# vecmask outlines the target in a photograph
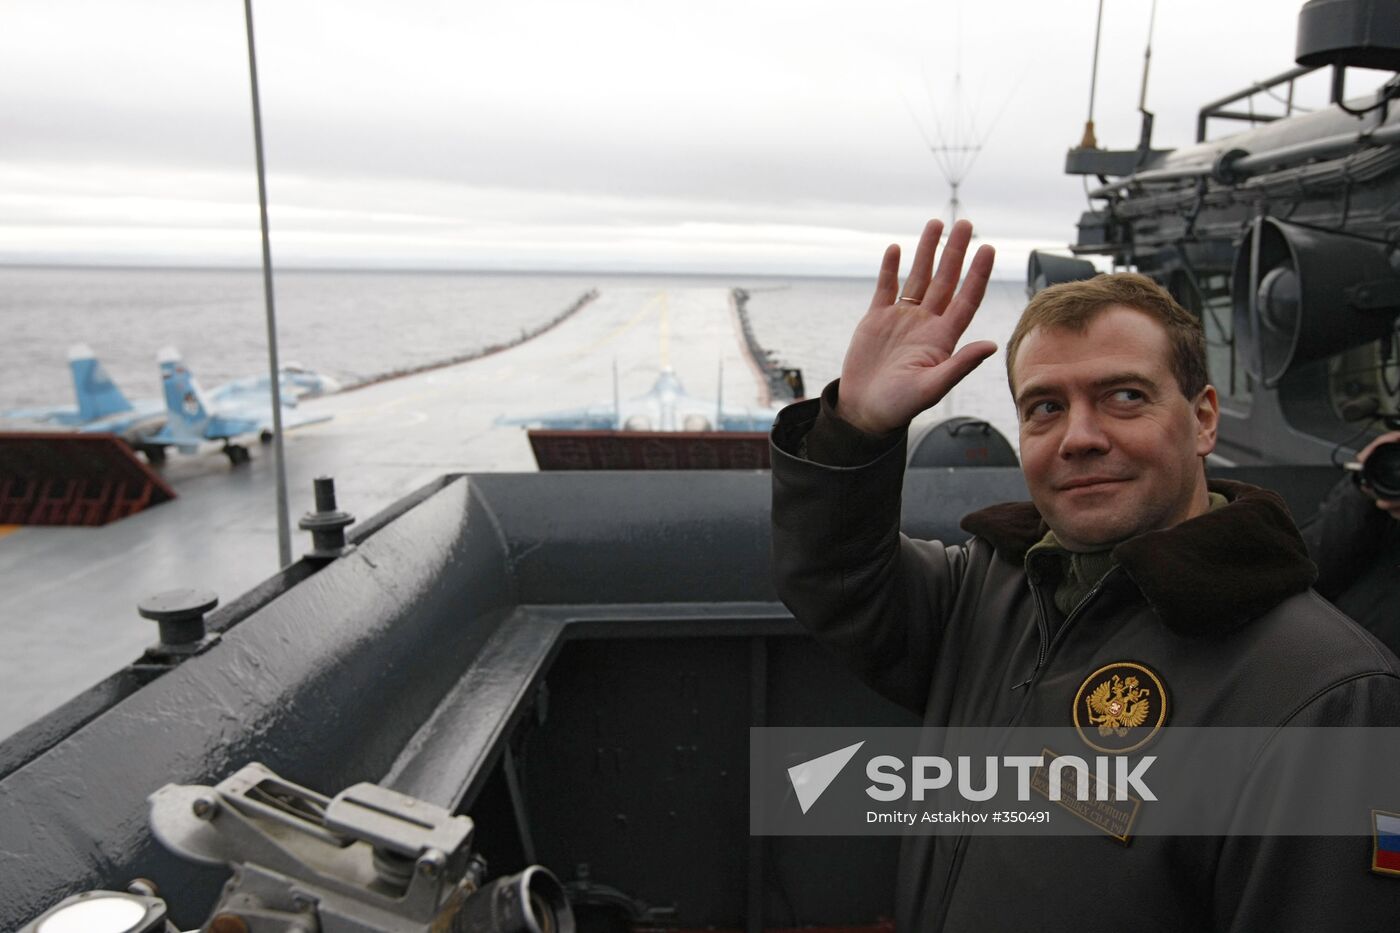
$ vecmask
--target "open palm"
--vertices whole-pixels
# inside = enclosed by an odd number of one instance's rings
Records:
[[[907,427],[914,417],[937,403],[972,370],[997,350],[994,342],[980,340],[957,350],[957,344],[982,300],[994,261],[994,250],[986,244],[977,250],[960,288],[958,284],[972,232],[971,224],[962,220],[954,225],[935,274],[932,267],[944,224],[935,220],[926,224],[902,292],[898,288],[900,249],[894,244],[885,251],[871,307],[855,330],[843,364],[837,411],[841,418],[867,433],[882,434]]]

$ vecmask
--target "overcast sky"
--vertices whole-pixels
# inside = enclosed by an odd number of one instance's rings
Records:
[[[842,3],[709,0],[398,0],[279,0],[255,6],[275,263],[284,266],[372,266],[872,274],[884,243],[913,241],[924,218],[945,213],[949,190],[924,139],[983,143],[962,190],[963,211],[999,250],[998,277],[1020,277],[1028,248],[1067,244],[1084,203],[1082,181],[1062,174],[1065,150],[1079,140],[1086,116],[1096,0],[867,1]],[[0,20],[0,261],[256,265],[260,252],[243,10],[238,0],[6,0]],[[1157,16],[1148,106],[1157,113],[1157,145],[1189,144],[1200,104],[1292,66],[1298,3],[1278,0],[1161,0]],[[1137,103],[1150,0],[1106,0],[1096,119],[1101,145],[1130,148],[1137,141]],[[1323,102],[1324,79],[1304,90],[1304,103]]]

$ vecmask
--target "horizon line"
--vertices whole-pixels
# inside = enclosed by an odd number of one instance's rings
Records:
[[[684,270],[568,268],[405,266],[376,265],[364,266],[287,264],[273,266],[274,277],[278,272],[332,272],[358,274],[393,273],[467,275],[629,276],[684,277],[810,278],[875,281],[875,275],[841,273],[719,270]],[[88,270],[113,271],[262,272],[262,266],[255,264],[174,264],[77,261],[13,261],[0,258],[0,269]],[[992,277],[991,282],[1023,282],[1019,277]]]

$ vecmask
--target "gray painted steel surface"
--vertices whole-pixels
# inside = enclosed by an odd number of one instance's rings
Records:
[[[802,852],[779,842],[749,850],[741,779],[746,770],[746,725],[858,722],[900,725],[905,715],[860,686],[800,633],[770,589],[767,473],[482,475],[451,478],[358,541],[354,552],[243,605],[244,617],[215,617],[218,644],[140,687],[90,697],[86,721],[54,724],[50,747],[0,778],[0,927],[17,926],[69,893],[149,877],[163,885],[180,924],[196,924],[214,897],[220,874],[176,861],[153,844],[146,826],[146,796],[167,782],[212,783],[254,759],[296,782],[331,794],[357,781],[375,781],[448,807],[463,806],[479,823],[478,845],[501,871],[532,850],[567,883],[583,861],[610,867],[606,880],[653,904],[679,900],[686,922],[735,924],[755,909],[806,921],[871,920],[885,902],[893,850],[875,849],[855,864],[821,846]],[[986,503],[1024,497],[1019,469],[913,470],[905,483],[905,527],[912,535],[960,539],[959,516]],[[1280,488],[1303,516],[1335,477],[1328,468],[1235,471],[1234,475]],[[591,771],[600,749],[617,746],[631,765],[602,781]],[[675,799],[703,800],[712,820],[680,815]],[[838,903],[830,894],[839,879],[861,895]],[[525,807],[512,807],[507,783],[524,788]]]

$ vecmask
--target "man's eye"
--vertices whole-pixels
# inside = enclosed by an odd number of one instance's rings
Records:
[[[1026,418],[1032,418],[1043,417],[1054,413],[1060,410],[1060,406],[1057,402],[1046,400],[1034,404],[1026,410]]]
[[[1131,402],[1137,402],[1145,399],[1144,393],[1138,389],[1130,388],[1123,388],[1113,392],[1112,396],[1116,401]]]

